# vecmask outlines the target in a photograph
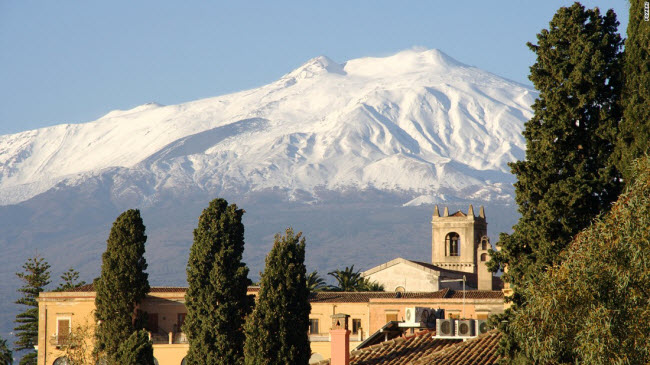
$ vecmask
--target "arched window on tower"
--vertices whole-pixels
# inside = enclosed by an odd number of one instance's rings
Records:
[[[491,246],[489,242],[489,238],[487,236],[483,236],[481,239],[481,250],[486,250],[489,248],[491,248]]]
[[[487,261],[487,255],[488,254],[484,253],[482,255],[481,253],[480,260],[483,262]]]
[[[447,251],[448,256],[460,256],[460,238],[459,234],[455,232],[450,232],[452,233],[447,234],[445,240]]]

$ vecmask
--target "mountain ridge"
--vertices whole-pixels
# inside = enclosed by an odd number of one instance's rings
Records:
[[[521,132],[525,120],[531,116],[530,106],[536,93],[531,89],[459,62],[437,50],[407,50],[388,57],[366,57],[339,64],[324,56],[314,58],[274,82],[258,88],[176,105],[162,106],[151,102],[125,111],[112,111],[94,122],[60,125],[0,137],[0,204],[17,204],[62,183],[72,184],[88,175],[99,174],[106,168],[150,169],[157,187],[172,187],[171,182],[178,181],[220,191],[236,182],[246,189],[257,190],[287,188],[313,192],[316,187],[338,190],[345,188],[375,188],[398,191],[412,191],[419,195],[434,194],[441,188],[462,190],[473,184],[476,192],[497,183],[509,183],[507,162],[522,158],[525,146]],[[492,181],[484,176],[501,172],[501,181]],[[501,199],[508,194],[486,195],[484,199]]]

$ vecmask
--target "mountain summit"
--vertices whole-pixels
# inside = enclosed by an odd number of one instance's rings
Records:
[[[224,191],[250,192],[271,189],[287,191],[290,197],[296,190],[315,197],[318,190],[361,190],[370,188],[404,193],[416,203],[459,197],[488,201],[507,201],[512,199],[512,180],[507,163],[524,157],[523,123],[532,116],[530,107],[537,93],[533,89],[461,63],[437,50],[407,50],[388,57],[366,57],[339,64],[324,56],[314,58],[275,82],[252,90],[171,106],[148,104],[126,111],[114,111],[93,122],[55,126],[0,137],[0,204],[14,204],[27,200],[56,186],[72,186],[110,171],[119,175],[125,189],[136,190],[140,202],[150,201],[163,190],[182,190],[190,187],[217,194]],[[139,176],[138,184],[128,182],[135,175]]]

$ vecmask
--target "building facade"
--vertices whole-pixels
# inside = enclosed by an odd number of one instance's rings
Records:
[[[313,363],[329,358],[331,354],[331,315],[346,314],[350,320],[349,350],[353,350],[373,335],[385,330],[388,324],[404,320],[406,307],[419,307],[444,309],[446,318],[486,319],[491,314],[503,313],[504,299],[500,280],[487,271],[488,250],[491,246],[487,234],[487,224],[482,206],[477,218],[470,204],[467,215],[460,211],[450,215],[446,207],[441,216],[436,205],[432,219],[432,263],[398,258],[363,272],[363,276],[384,285],[385,292],[317,292],[310,295],[311,310],[309,334]],[[67,358],[71,356],[70,351],[92,351],[94,328],[98,325],[94,320],[95,294],[91,284],[68,292],[44,292],[39,295],[38,365],[69,365]],[[137,309],[147,313],[148,322],[146,327],[153,343],[154,356],[158,365],[183,365],[189,346],[182,327],[187,311],[185,304],[186,287],[153,287]],[[259,287],[249,287],[249,295],[257,296]],[[73,349],[69,346],[72,336],[77,340]],[[79,340],[79,333],[86,335]]]
[[[484,208],[480,206],[479,215],[475,217],[473,206],[469,205],[467,214],[460,211],[450,214],[445,206],[442,216],[436,204],[432,218],[431,263],[398,258],[363,272],[363,277],[382,284],[387,291],[403,291],[412,292],[435,291],[445,288],[461,289],[464,282],[466,288],[482,290],[500,289],[500,280],[494,277],[488,270],[486,265],[489,258],[490,241],[487,235],[487,224]]]

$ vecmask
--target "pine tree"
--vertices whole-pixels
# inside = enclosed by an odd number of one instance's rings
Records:
[[[577,233],[589,225],[593,218],[603,211],[607,211],[620,192],[620,177],[613,165],[612,154],[619,117],[621,39],[617,32],[618,21],[612,9],[602,16],[598,9],[586,9],[577,2],[570,7],[560,8],[551,21],[549,29],[538,34],[538,45],[528,44],[530,49],[537,54],[537,61],[531,68],[530,79],[541,93],[533,105],[534,117],[526,123],[524,134],[527,142],[526,159],[509,165],[519,181],[515,184],[516,199],[521,216],[512,235],[500,234],[501,252],[492,252],[493,258],[489,265],[492,270],[508,268],[503,277],[514,289],[512,310],[507,313],[500,327],[504,334],[501,349],[514,363],[520,354],[516,341],[508,324],[526,300],[524,287],[535,281],[548,268],[561,261],[561,253]],[[522,363],[529,363],[530,359],[523,359]]]
[[[261,275],[261,283],[259,295],[254,311],[247,319],[246,325],[245,364],[250,365],[293,364],[297,365],[308,364],[311,353],[308,336],[310,305],[308,300],[309,292],[306,283],[306,269],[304,264],[305,252],[305,239],[301,237],[301,233],[294,235],[293,229],[287,229],[284,237],[276,234],[274,246],[266,257],[266,266],[264,271]]]
[[[623,59],[623,87],[621,101],[623,109],[623,118],[620,124],[619,140],[617,146],[618,169],[622,172],[625,181],[630,181],[632,177],[630,167],[630,163],[636,158],[641,157],[645,153],[649,153],[650,143],[650,22],[644,19],[646,0],[630,0],[629,22],[627,29],[627,37]]]
[[[11,365],[13,362],[13,356],[12,352],[7,345],[7,344],[5,339],[0,337],[0,365]]]
[[[650,364],[650,325],[647,320],[650,316],[650,165],[650,157],[646,156],[633,164],[634,183],[627,185],[628,191],[622,195],[609,213],[596,220],[589,228],[579,234],[568,250],[564,252],[563,262],[540,275],[539,282],[526,287],[528,302],[511,324],[514,334],[524,353],[535,360],[534,364]]]
[[[116,356],[117,363],[121,365],[154,365],[153,347],[152,343],[149,339],[148,334],[146,330],[140,330],[132,333],[119,347]]]
[[[187,272],[188,289],[186,295],[187,316],[182,329],[187,335],[189,342],[189,350],[186,358],[187,364],[224,365],[243,364],[243,354],[244,334],[243,330],[244,318],[250,311],[252,300],[247,294],[247,288],[250,283],[247,266],[241,262],[244,249],[244,227],[242,223],[243,211],[233,204],[229,205],[225,199],[214,199],[199,217],[198,227],[194,231],[194,242],[190,250]]]
[[[37,299],[39,295],[50,282],[50,266],[38,253],[35,257],[29,258],[23,266],[24,272],[15,273],[25,284],[18,291],[22,293],[23,297],[16,301],[16,304],[26,305],[28,309],[17,315],[15,321],[17,325],[14,329],[18,338],[15,343],[15,351],[21,351],[25,350],[28,351],[21,359],[19,365],[29,365],[36,364],[37,360],[37,354],[34,350],[35,340],[38,335],[38,306]]]
[[[96,297],[95,302],[96,307],[95,316],[100,323],[97,327],[95,337],[96,337],[95,350],[98,356],[105,357],[109,364],[119,364],[114,357],[121,343],[127,340],[134,331],[134,318],[136,305],[142,300],[149,291],[148,274],[144,272],[148,266],[144,257],[146,240],[145,229],[139,210],[131,209],[121,214],[116,220],[113,225],[107,241],[107,248],[102,257],[101,276],[95,280]]]
[[[61,276],[62,283],[58,284],[60,285],[53,291],[61,292],[62,291],[66,291],[80,287],[87,283],[79,280],[79,272],[72,268],[71,267],[68,271],[64,272]]]

